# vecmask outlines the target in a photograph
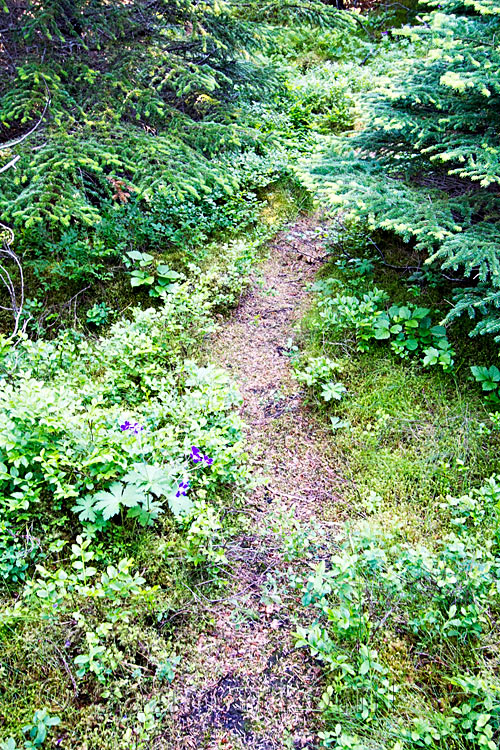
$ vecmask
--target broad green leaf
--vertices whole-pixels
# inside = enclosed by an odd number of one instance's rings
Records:
[[[158,497],[163,497],[170,493],[176,485],[176,477],[182,473],[182,468],[177,466],[166,469],[156,465],[144,463],[135,463],[132,470],[124,477],[124,481],[137,486],[147,493],[152,493]]]
[[[177,498],[173,492],[168,500],[169,506],[172,512],[176,518],[180,518],[183,515],[191,510],[193,506],[193,501],[187,496],[181,495]]]
[[[370,668],[370,662],[367,660],[365,660],[361,665],[360,670],[360,674],[363,675],[367,674],[369,672]]]
[[[163,513],[163,508],[160,502],[149,501],[147,504],[134,506],[128,510],[127,517],[136,519],[142,526],[146,526],[156,519],[160,513]]]
[[[120,500],[122,504],[126,507],[132,507],[139,504],[147,502],[147,497],[145,493],[140,491],[134,484],[125,484]]]
[[[93,496],[96,503],[95,508],[101,511],[105,520],[108,520],[119,513],[122,507],[131,507],[147,501],[145,494],[139,490],[134,485],[124,484],[120,482],[116,482],[111,485],[108,491],[102,491]]]
[[[77,503],[72,507],[72,511],[79,514],[79,520],[83,522],[87,521],[93,523],[96,519],[95,506],[94,508],[95,501],[95,497],[89,496],[88,495],[79,499]]]
[[[159,276],[168,279],[178,279],[182,278],[182,274],[174,270],[170,269],[167,265],[163,264],[159,264],[156,270]]]
[[[415,351],[418,347],[418,340],[413,338],[411,339],[407,339],[405,343],[406,348],[410,351]]]
[[[342,383],[338,382],[329,382],[322,385],[322,396],[325,401],[336,400],[341,400],[343,396],[347,391],[346,387]]]

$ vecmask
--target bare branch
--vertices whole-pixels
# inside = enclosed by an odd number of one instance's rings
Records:
[[[0,222],[0,229],[7,233],[7,238],[4,242],[3,248],[0,248],[0,280],[6,288],[10,299],[11,307],[9,308],[12,312],[14,317],[14,324],[13,335],[15,336],[18,332],[24,304],[24,276],[22,266],[18,257],[11,247],[14,240],[14,234],[11,228]],[[11,275],[11,273],[2,261],[3,259],[14,264],[19,276],[19,296],[16,291],[16,286]]]
[[[32,128],[21,136],[13,140],[6,143],[0,144],[0,150],[10,149],[18,145],[35,132],[44,120],[46,114],[51,102],[51,97],[47,88],[47,99],[42,114],[37,122]],[[45,84],[46,88],[48,86]],[[3,169],[0,171],[4,171]]]
[[[23,310],[25,296],[24,277],[21,261],[12,248],[15,237],[12,229],[0,222],[0,230],[6,233],[6,237],[3,241],[3,247],[0,247],[0,281],[7,290],[11,304],[10,308],[1,307],[4,309],[10,309],[14,317],[14,327],[12,335],[15,336],[19,331],[19,327]],[[47,99],[42,113],[39,119],[32,128],[21,136],[9,142],[0,144],[0,151],[4,151],[20,144],[38,129],[45,117],[51,102],[50,92],[44,79],[47,95]],[[21,155],[16,155],[6,164],[0,168],[0,174],[15,166]],[[19,295],[16,289],[16,285],[12,277],[10,268],[13,264],[19,277]]]
[[[2,173],[6,171],[10,168],[14,166],[20,158],[20,155],[16,155],[12,160],[2,167],[0,169],[0,173]]]

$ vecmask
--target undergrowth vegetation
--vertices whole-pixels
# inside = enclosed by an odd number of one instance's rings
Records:
[[[114,323],[107,335],[93,341],[71,330],[50,341],[24,339],[14,347],[4,342],[2,365],[2,402],[0,571],[5,599],[1,625],[4,660],[3,720],[14,727],[36,698],[39,681],[48,679],[44,700],[64,713],[65,726],[74,720],[73,737],[99,747],[104,735],[98,733],[100,705],[110,712],[106,738],[112,743],[138,741],[137,727],[122,733],[120,712],[111,720],[121,702],[133,699],[136,713],[143,710],[141,695],[158,692],[157,681],[169,684],[178,655],[169,640],[168,616],[189,594],[189,585],[182,595],[182,581],[215,574],[224,563],[222,509],[233,502],[249,482],[241,440],[241,422],[234,412],[240,398],[224,372],[213,365],[202,367],[185,357],[212,328],[208,294],[179,286],[160,309],[136,310],[129,322]],[[84,694],[93,709],[73,719],[67,706]]]
[[[499,444],[496,371],[470,364],[470,354],[462,345],[464,330],[454,333],[441,325],[447,309],[446,280],[438,275],[423,277],[406,269],[404,247],[372,235],[362,223],[345,224],[333,228],[329,242],[330,259],[313,287],[315,303],[304,323],[299,342],[288,349],[298,380],[308,388],[309,400],[331,426],[339,478],[334,504],[323,511],[328,516],[343,516],[347,524],[330,557],[297,582],[304,606],[317,611],[312,625],[298,629],[297,642],[323,664],[326,686],[320,705],[325,724],[320,736],[324,748],[384,749],[497,747],[500,727],[500,686],[497,672],[500,556],[498,545],[500,498],[497,457]],[[382,258],[377,248],[386,248]]]
[[[497,187],[500,179],[498,129],[499,69],[495,39],[498,33],[500,10],[497,1],[467,2],[423,0],[417,24],[390,31],[394,37],[410,41],[398,47],[404,53],[401,67],[394,59],[390,75],[377,79],[365,104],[363,128],[352,138],[338,140],[328,157],[321,160],[313,169],[314,178],[328,201],[365,220],[372,231],[387,230],[426,254],[426,265],[440,268],[454,278],[453,303],[447,311],[448,322],[467,313],[474,321],[473,334],[495,334],[500,326],[498,311],[500,305],[498,255],[499,204]]]
[[[304,606],[317,612],[312,624],[298,629],[297,642],[323,664],[326,686],[320,705],[325,726],[320,736],[323,747],[374,750],[497,748],[500,740],[500,686],[498,675],[499,566],[498,527],[500,516],[498,374],[493,336],[498,330],[498,145],[495,108],[499,90],[495,43],[499,9],[497,3],[425,3],[413,26],[393,28],[375,51],[371,39],[358,71],[358,125],[354,133],[333,139],[328,155],[303,163],[312,183],[337,212],[329,240],[330,258],[313,287],[314,303],[301,333],[302,345],[288,348],[298,380],[306,386],[310,401],[331,427],[340,477],[328,515],[345,517],[346,526],[327,559],[297,582]],[[362,67],[371,56],[368,74]]]
[[[342,131],[352,123],[352,103],[342,85],[330,90],[325,72],[320,90],[312,71],[297,80],[294,62],[283,63],[280,44],[292,30],[286,23],[304,23],[308,35],[319,22],[330,36],[354,25],[347,15],[316,1],[295,9],[278,2],[261,9],[257,4],[171,2],[114,4],[97,2],[7,3],[1,7],[0,161],[2,223],[0,341],[0,642],[1,646],[0,743],[5,748],[50,746],[148,748],[169,722],[177,700],[171,683],[195,636],[211,616],[196,616],[198,596],[220,596],[230,577],[225,545],[242,525],[241,500],[252,485],[238,412],[242,400],[227,373],[210,363],[206,344],[221,316],[239,302],[264,244],[285,221],[310,204],[310,196],[293,169],[298,155],[315,149],[325,134]],[[177,624],[191,623],[184,642],[176,638]]]
[[[318,619],[312,627],[300,630],[298,642],[324,663],[329,682],[320,704],[328,727],[321,735],[325,748],[372,748],[475,747],[496,748],[500,723],[500,697],[495,630],[500,605],[498,556],[500,484],[493,476],[483,486],[459,497],[449,496],[439,504],[442,537],[411,544],[396,525],[389,531],[383,523],[358,524],[331,560],[328,570],[321,563],[303,584],[303,604],[318,608]]]

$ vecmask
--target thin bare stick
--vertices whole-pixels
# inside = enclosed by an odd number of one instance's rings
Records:
[[[11,308],[14,318],[14,329],[12,335],[16,336],[18,332],[25,299],[24,280],[24,276],[22,266],[19,258],[16,253],[12,250],[12,245],[15,237],[12,229],[0,222],[0,229],[7,233],[7,239],[4,240],[4,247],[0,251],[0,259],[4,259],[14,264],[17,268],[20,281],[20,293],[18,298],[15,285],[10,273],[6,266],[0,260],[0,279],[6,288],[10,298],[11,304]],[[41,124],[45,117],[51,102],[50,93],[46,81],[44,80],[47,97],[43,111],[39,119],[32,128],[21,136],[9,142],[0,144],[0,151],[4,151],[18,145],[35,132]],[[16,155],[8,162],[0,168],[0,174],[15,166],[20,159],[20,155]]]
[[[24,304],[24,277],[21,263],[15,252],[11,249],[11,245],[14,240],[14,234],[11,228],[0,222],[0,230],[7,232],[7,238],[4,242],[4,247],[0,249],[0,259],[3,258],[14,263],[18,271],[20,282],[20,291],[19,300],[16,293],[16,289],[10,273],[5,266],[0,260],[0,279],[6,288],[10,298],[11,304],[11,308],[14,318],[14,324],[13,337],[18,333],[20,321]]]
[[[20,155],[16,155],[12,160],[2,167],[0,169],[0,173],[2,173],[6,171],[10,168],[14,166],[20,158]]]
[[[21,136],[13,140],[6,143],[0,144],[0,149],[1,151],[12,148],[18,145],[35,132],[44,120],[46,114],[51,102],[51,98],[46,83],[45,84],[46,88],[48,97],[43,110],[42,114],[37,122],[32,128]]]

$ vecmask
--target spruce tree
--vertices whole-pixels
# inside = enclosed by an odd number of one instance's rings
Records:
[[[313,23],[334,23],[335,11],[316,0],[297,5],[278,0],[263,5],[251,2],[244,6],[231,0],[133,0],[125,2],[102,0],[3,0],[0,5],[0,166],[19,156],[14,169],[0,175],[0,219],[16,231],[16,245],[27,258],[34,253],[45,256],[69,228],[86,235],[112,207],[127,199],[139,203],[145,212],[155,196],[168,195],[170,200],[183,201],[187,196],[199,201],[210,192],[231,192],[236,178],[213,159],[224,152],[253,147],[262,150],[261,135],[238,121],[238,104],[269,94],[276,82],[275,71],[257,56],[269,43],[269,30],[261,24],[301,16]],[[32,130],[32,134],[19,145],[16,138]]]
[[[371,97],[369,116],[362,133],[339,144],[330,156],[316,171],[316,176],[333,202],[341,202],[366,219],[371,228],[391,231],[427,254],[429,262],[438,261],[444,269],[451,269],[465,280],[458,286],[450,320],[465,311],[477,321],[473,333],[491,333],[500,331],[500,105],[500,5],[494,0],[428,0],[425,5],[430,11],[421,17],[421,24],[399,32],[423,43],[426,55],[416,60],[411,72],[396,80],[388,93]]]

